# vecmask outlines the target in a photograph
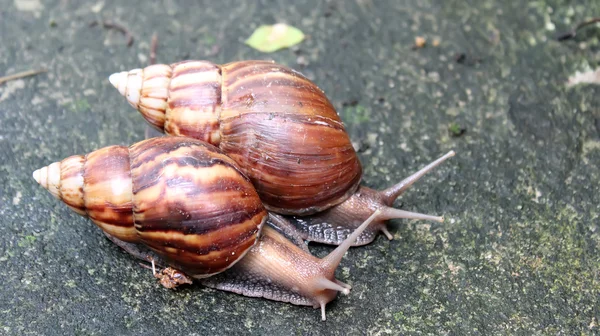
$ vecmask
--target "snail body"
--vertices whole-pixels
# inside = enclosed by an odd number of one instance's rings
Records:
[[[155,129],[168,135],[193,137],[210,143],[220,148],[238,164],[254,185],[266,209],[287,216],[306,240],[338,245],[377,209],[381,209],[384,214],[371,224],[354,244],[363,245],[373,241],[379,231],[392,239],[384,224],[388,218],[409,218],[442,221],[441,217],[431,216],[399,210],[392,207],[395,199],[419,178],[449,157],[455,155],[452,151],[401,182],[383,191],[377,191],[360,185],[362,174],[362,166],[339,116],[323,91],[299,72],[273,62],[261,61],[242,61],[219,65],[205,61],[190,60],[171,64],[157,64],[111,75],[109,80],[127,100]]]
[[[33,176],[38,183],[80,215],[87,216],[114,242],[136,257],[154,262],[178,270],[169,274],[173,277],[183,274],[213,287],[246,295],[322,308],[324,318],[325,304],[336,298],[338,291],[348,293],[350,287],[335,279],[334,272],[349,246],[369,224],[369,220],[347,240],[323,260],[312,256],[306,249],[294,244],[277,230],[277,225],[267,226],[267,222],[283,222],[282,218],[268,213],[249,179],[234,161],[217,148],[198,140],[184,137],[163,137],[144,140],[131,146],[109,146],[84,155],[76,155],[34,171]],[[377,211],[372,214],[371,221],[380,215]]]

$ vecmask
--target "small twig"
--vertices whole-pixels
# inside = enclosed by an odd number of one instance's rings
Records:
[[[158,40],[157,33],[154,33],[152,37],[150,49],[150,54],[149,61],[150,65],[154,65],[156,62],[156,52],[158,44]]]
[[[152,267],[143,263],[139,263],[139,265],[147,269],[153,270],[152,269]]]
[[[124,34],[127,40],[126,44],[128,47],[132,45],[134,41],[133,36],[129,30],[124,26],[120,24],[110,21],[102,21],[102,24],[104,28],[117,30]],[[99,21],[92,21],[88,26],[93,27],[97,25]]]
[[[152,259],[152,267],[153,275],[156,276],[156,271],[154,259]]]
[[[143,263],[138,263],[143,267],[152,270],[154,277],[157,274],[154,259],[148,255],[147,260],[148,258],[151,263],[151,266]]]
[[[109,21],[103,21],[103,27],[111,29],[115,29],[123,33],[125,36],[127,40],[127,45],[128,47],[132,45],[133,43],[133,37],[130,31],[125,27],[117,23]]]
[[[589,20],[584,21],[580,23],[573,29],[567,32],[558,35],[557,40],[559,41],[563,41],[574,38],[576,35],[577,31],[589,25],[591,25],[600,22],[600,17],[596,18],[593,18]]]
[[[42,73],[47,72],[47,69],[41,68],[43,69],[38,69],[30,70],[2,77],[0,77],[0,84],[13,80],[22,78],[35,75]]]

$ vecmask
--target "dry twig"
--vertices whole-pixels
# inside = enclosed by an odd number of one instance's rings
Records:
[[[150,55],[149,59],[150,65],[152,65],[156,63],[156,53],[158,42],[158,38],[156,33],[154,33],[152,37],[150,49]]]
[[[102,21],[102,24],[104,28],[110,29],[114,29],[124,34],[127,40],[127,46],[129,47],[133,44],[133,40],[134,42],[133,36],[129,30],[124,26],[118,23],[117,23],[110,21]],[[93,27],[97,25],[99,21],[92,21],[88,26]]]
[[[0,77],[0,84],[13,80],[22,78],[35,75],[42,73],[47,72],[47,69],[41,68],[43,69],[35,69],[22,72],[2,77]]]
[[[600,17],[596,18],[593,18],[589,20],[584,21],[580,23],[573,29],[572,30],[558,35],[557,39],[558,41],[562,41],[574,38],[576,35],[577,31],[589,25],[591,25],[600,22]]]

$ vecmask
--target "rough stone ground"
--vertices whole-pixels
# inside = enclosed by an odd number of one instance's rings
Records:
[[[597,0],[481,1],[370,1],[256,1],[160,1],[116,1],[0,0],[0,75],[46,66],[48,73],[0,84],[0,266],[3,281],[0,297],[0,333],[14,335],[103,335],[305,334],[558,335],[599,334],[600,325],[599,189],[600,167],[600,86],[588,85],[566,88],[569,75],[600,66],[600,26],[586,28],[572,41],[556,42],[552,37],[600,11]],[[396,221],[393,242],[382,237],[367,247],[351,249],[337,275],[354,286],[351,294],[328,305],[328,321],[321,322],[317,310],[226,293],[195,286],[173,291],[161,288],[147,270],[110,243],[87,219],[76,216],[33,181],[30,172],[51,162],[113,144],[130,144],[143,138],[145,124],[106,81],[111,72],[147,65],[151,35],[159,34],[158,62],[171,62],[191,58],[225,62],[244,59],[272,59],[302,71],[326,91],[343,118],[365,164],[364,184],[377,188],[387,187],[451,148],[459,154],[404,195],[399,202],[404,209],[447,216],[446,224]],[[256,26],[282,21],[300,28],[311,37],[296,48],[267,55],[258,53],[241,43]],[[88,24],[104,18],[125,24],[136,37],[130,48],[121,33]],[[417,35],[428,38],[427,47],[415,51],[411,48]],[[314,254],[325,255],[330,247],[313,246]],[[449,129],[467,128],[463,136],[451,136]]]

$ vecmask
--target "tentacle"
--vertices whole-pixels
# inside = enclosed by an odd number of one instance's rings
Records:
[[[323,289],[328,289],[341,292],[346,295],[348,295],[350,291],[348,288],[344,287],[333,281],[329,280],[325,278],[320,278],[315,281],[315,284]]]
[[[410,219],[427,220],[439,222],[443,222],[444,221],[443,217],[439,216],[434,216],[411,212],[389,207],[382,207],[382,214],[380,217],[381,220],[400,219]]]
[[[421,178],[427,173],[431,171],[442,163],[449,158],[455,155],[455,151],[451,151],[427,165],[421,169],[410,176],[404,179],[400,182],[393,186],[381,191],[385,204],[391,206],[398,197],[411,186],[417,181]]]
[[[324,275],[330,274],[332,278],[335,271],[348,249],[353,245],[355,241],[366,228],[377,218],[381,215],[381,210],[377,209],[373,214],[358,227],[348,238],[326,257],[321,260],[321,266],[324,270]],[[349,294],[350,290],[347,285],[343,286],[334,278],[334,281],[324,277],[320,277],[315,280],[314,286],[317,288],[327,289],[341,292],[346,295]],[[324,322],[326,318],[325,313],[325,301],[320,298],[319,303],[321,309],[322,315],[322,319]]]
[[[332,272],[337,268],[347,250],[353,245],[354,245],[356,240],[365,229],[376,219],[381,215],[382,211],[378,209],[366,220],[348,237],[333,251],[329,255],[322,259],[321,263],[324,268],[328,269]]]
[[[335,278],[335,282],[341,286],[345,288],[350,289],[353,287],[351,286],[350,285],[340,281],[336,279]]]

